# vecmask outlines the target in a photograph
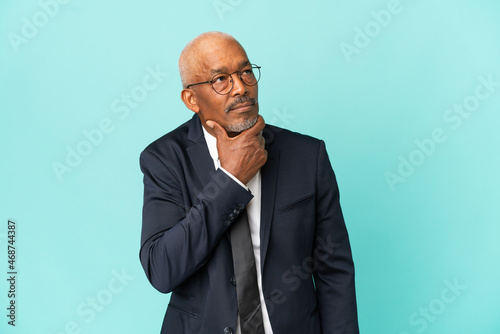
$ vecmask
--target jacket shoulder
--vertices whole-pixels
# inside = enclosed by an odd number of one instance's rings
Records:
[[[291,131],[286,129],[271,125],[267,125],[263,132],[263,135],[267,143],[279,146],[280,149],[289,149],[297,152],[297,149],[306,150],[317,150],[319,146],[323,141],[314,137],[296,132]]]
[[[187,121],[176,128],[150,143],[143,151],[156,152],[163,152],[168,149],[177,146],[185,146],[187,142],[190,123],[192,121]]]

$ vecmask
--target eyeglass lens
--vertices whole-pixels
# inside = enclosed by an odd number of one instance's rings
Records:
[[[212,85],[215,91],[221,94],[227,94],[232,89],[233,85],[233,81],[230,75],[226,73],[220,73],[213,77],[212,81]],[[241,80],[247,85],[252,86],[256,84],[260,78],[260,68],[256,67],[249,66],[244,68],[240,71],[241,75],[240,76]],[[233,73],[237,75],[240,73]]]

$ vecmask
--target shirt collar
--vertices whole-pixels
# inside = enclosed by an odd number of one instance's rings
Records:
[[[204,133],[205,140],[207,144],[210,155],[214,163],[216,170],[219,166],[219,161],[217,147],[217,142],[216,137],[215,137],[208,132],[202,124],[203,135]]]

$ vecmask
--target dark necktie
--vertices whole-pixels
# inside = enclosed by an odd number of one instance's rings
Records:
[[[264,330],[260,298],[258,287],[256,266],[247,214],[244,209],[230,228],[231,243],[236,284],[237,298],[239,310],[241,334],[264,334]]]

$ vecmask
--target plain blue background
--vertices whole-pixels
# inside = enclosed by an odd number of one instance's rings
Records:
[[[361,332],[369,334],[458,333],[500,333],[499,155],[500,87],[500,4],[496,1],[409,0],[355,1],[265,1],[261,0],[155,1],[143,2],[103,1],[9,0],[0,4],[0,108],[1,112],[0,235],[0,266],[7,278],[7,219],[17,221],[17,327],[7,326],[7,279],[0,279],[0,333],[158,333],[169,298],[153,289],[144,275],[138,259],[142,203],[142,177],[137,160],[144,146],[189,119],[192,114],[181,102],[177,60],[183,46],[201,32],[217,30],[233,34],[246,49],[251,61],[263,67],[259,93],[261,113],[266,122],[324,139],[340,186],[342,206],[350,235],[357,272],[356,278]],[[156,84],[154,89],[141,88],[145,77],[156,71]],[[68,165],[68,152],[79,149],[83,154]],[[135,102],[126,108],[124,95],[135,96]],[[106,132],[100,137],[95,131],[104,121]],[[95,134],[93,145],[83,133]],[[455,111],[462,105],[462,116]]]

